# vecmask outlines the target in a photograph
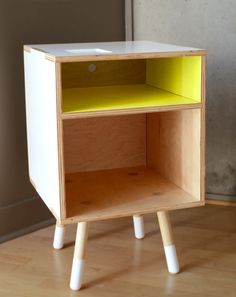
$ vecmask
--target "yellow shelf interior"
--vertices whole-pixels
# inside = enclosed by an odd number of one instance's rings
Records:
[[[66,174],[66,193],[67,217],[75,217],[80,221],[86,221],[102,219],[106,219],[137,214],[141,214],[153,212],[157,210],[189,207],[201,203],[200,201],[157,173],[153,170],[145,167],[133,167],[131,168],[114,169],[97,171]]]
[[[198,101],[185,97],[144,84],[139,84],[135,85],[109,86],[101,87],[79,88],[63,89],[63,113],[70,113],[113,110],[137,108],[152,107],[174,106],[179,105],[198,104]]]
[[[143,60],[111,61],[102,61],[94,63],[93,67],[95,71],[91,73],[91,63],[66,63],[62,65],[62,109],[63,113],[72,113],[131,109],[185,105],[197,104],[201,102],[201,56],[187,56],[189,57],[162,58]]]

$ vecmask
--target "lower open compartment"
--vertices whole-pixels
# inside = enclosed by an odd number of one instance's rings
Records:
[[[133,115],[115,116],[67,120],[63,120],[64,144],[65,193],[66,218],[74,218],[79,221],[86,221],[119,217],[152,212],[159,210],[167,210],[202,205],[203,181],[201,172],[203,169],[201,165],[203,151],[201,139],[201,109],[192,110],[186,110]]]

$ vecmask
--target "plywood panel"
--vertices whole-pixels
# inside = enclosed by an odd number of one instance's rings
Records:
[[[144,166],[146,163],[146,117],[144,113],[139,115],[93,118],[69,120],[64,120],[64,143],[65,169],[66,173],[86,171],[106,169],[136,166]]]
[[[88,62],[66,63],[62,63],[62,88],[72,88],[89,87],[100,86],[115,85],[134,84],[145,83],[146,75],[146,60],[123,60],[119,61],[106,61]]]
[[[158,87],[159,88],[185,97],[190,98],[199,102],[201,101],[201,56],[192,56],[190,57],[177,57],[173,58],[151,59],[147,60],[147,84]]]
[[[146,131],[147,151],[147,166],[151,166],[159,171],[159,161],[160,163],[159,157],[160,151],[159,153],[159,148],[160,128],[159,120],[160,118],[160,113],[149,113],[151,114],[147,114],[146,125]]]
[[[62,62],[68,62],[106,60],[115,60],[136,59],[140,59],[162,57],[176,56],[199,55],[204,55],[206,54],[205,50],[195,48],[185,47],[149,41],[128,41],[124,42],[82,43],[67,44],[69,43],[59,44],[44,44],[32,45],[28,47],[45,52],[45,57],[53,61]]]
[[[150,168],[136,167],[126,168],[100,171],[90,172],[85,172],[66,175],[66,193],[68,204],[67,214],[68,216],[68,222],[90,221],[135,215],[136,214],[141,214],[155,212],[159,210],[167,210],[174,209],[197,206],[201,205],[201,202],[178,187],[173,183],[161,176]]]
[[[50,209],[55,213],[57,217],[60,217],[60,201],[59,176],[58,143],[57,118],[56,81],[55,63],[45,60],[44,54],[31,49],[31,52],[24,52],[25,74],[26,96],[27,131],[29,169],[30,178],[36,190],[48,207]]]
[[[162,175],[189,193],[200,199],[201,189],[201,112],[200,108],[195,110],[178,111],[162,113],[155,115],[147,115],[148,119],[148,133],[147,164],[155,169]],[[156,131],[159,131],[159,141],[155,138],[151,138],[154,132],[151,132],[156,125]],[[158,122],[156,116],[160,117]]]

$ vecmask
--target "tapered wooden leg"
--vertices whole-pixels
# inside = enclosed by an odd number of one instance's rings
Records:
[[[137,239],[141,239],[144,238],[145,234],[144,227],[143,216],[139,215],[135,215],[133,216],[134,232],[135,236]]]
[[[65,226],[60,224],[57,222],[56,224],[54,236],[53,246],[55,249],[59,249],[63,248],[64,244],[65,230]]]
[[[175,246],[173,236],[172,229],[170,221],[168,212],[164,211],[161,211],[157,213],[157,214],[159,222],[162,238],[167,263],[168,271],[171,273],[175,274],[179,272],[179,265]]]
[[[85,262],[85,253],[88,234],[88,223],[86,222],[81,222],[79,223],[78,223],[74,253],[70,283],[70,288],[73,290],[78,290],[80,289],[82,284],[82,280]]]

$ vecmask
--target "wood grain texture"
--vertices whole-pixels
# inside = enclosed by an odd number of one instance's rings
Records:
[[[201,132],[200,150],[201,154],[200,158],[200,162],[201,170],[200,168],[201,174],[201,181],[200,190],[201,200],[204,201],[205,199],[205,185],[206,165],[206,156],[205,158],[206,152],[206,57],[202,56],[202,64],[201,69],[202,67],[201,87],[202,85],[201,92],[201,99],[202,103],[201,112],[201,127],[200,134]]]
[[[56,57],[50,54],[45,54],[45,58],[50,61],[63,63],[68,62],[77,62],[98,61],[105,61],[103,60],[109,61],[120,60],[141,59],[162,58],[173,57],[196,56],[205,56],[207,51],[201,50],[190,51],[192,50],[189,51],[185,51],[167,52],[163,52],[159,53],[155,52],[145,53],[123,54],[102,55],[98,55],[68,56],[60,56]]]
[[[158,113],[151,113],[146,115],[146,134],[147,152],[146,161],[148,166],[155,169],[158,173],[159,172],[160,154],[160,114]]]
[[[65,120],[84,118],[100,117],[109,116],[127,115],[138,114],[150,113],[159,112],[170,111],[179,110],[187,110],[192,109],[201,108],[202,104],[193,102],[190,104],[179,104],[158,106],[148,107],[131,108],[125,109],[115,109],[107,110],[82,112],[78,112],[62,113],[61,118]]]
[[[56,73],[56,97],[57,119],[57,130],[58,140],[57,138],[58,144],[58,156],[59,172],[59,176],[60,198],[60,219],[64,219],[66,215],[66,211],[65,190],[65,171],[64,160],[63,133],[63,124],[61,116],[62,108],[62,100],[61,69],[61,65],[60,63],[56,63],[55,67]]]
[[[146,64],[146,60],[128,60],[126,61],[122,60],[120,61],[100,61],[93,63],[88,62],[68,63],[62,63],[62,88],[73,88],[103,86],[113,85],[136,84],[140,84],[145,83]],[[96,68],[94,72],[90,72],[89,67],[92,63]]]
[[[85,222],[82,222],[78,223],[76,235],[74,253],[74,258],[83,259],[85,259],[86,251],[87,238],[88,238],[89,223]]]
[[[236,285],[235,279],[236,271],[236,226],[235,222],[236,214],[236,207],[223,207],[210,205],[205,207],[176,211],[170,214],[178,253],[182,269],[178,275],[171,275],[167,272],[160,231],[155,214],[144,216],[146,236],[144,240],[134,240],[132,218],[126,218],[109,221],[101,221],[90,224],[83,289],[79,292],[71,292],[69,288],[69,279],[74,248],[76,225],[68,226],[64,250],[57,251],[52,249],[51,244],[53,240],[54,226],[50,227],[4,243],[0,245],[0,297],[7,297],[57,297],[74,296],[89,297],[93,296],[100,297],[144,297],[170,296],[181,297],[197,297],[201,296],[208,297],[235,297]]]
[[[146,165],[146,116],[142,114],[138,115],[111,117],[84,119],[70,120],[64,121],[63,125],[64,133],[64,147],[65,169],[66,173],[117,168],[125,167],[144,166]]]
[[[198,200],[156,173],[155,171],[142,167],[134,167],[132,168],[127,168],[99,171],[70,174],[66,174],[66,196],[68,208],[67,209],[67,220],[64,220],[63,223],[72,223],[84,221],[91,221],[114,218],[126,216],[131,216],[136,214],[151,213],[160,210],[166,210],[184,208],[202,205]]]
[[[169,212],[162,211],[158,211],[160,212],[157,212],[158,222],[159,222],[159,226],[162,236],[163,245],[165,246],[172,245],[174,244],[174,240],[172,228],[169,216]]]
[[[150,115],[147,116],[147,153],[147,159],[148,165],[155,169],[163,176],[181,188],[200,200],[201,194],[201,153],[204,153],[201,149],[201,135],[200,131],[201,127],[201,110],[199,109],[194,110],[170,112]],[[159,139],[154,136],[159,134]],[[154,117],[159,117],[159,123],[157,118]]]

